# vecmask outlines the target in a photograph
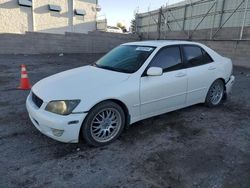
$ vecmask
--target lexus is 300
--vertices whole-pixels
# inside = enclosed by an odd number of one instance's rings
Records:
[[[44,134],[58,141],[70,143],[75,143],[79,141],[79,138],[84,138],[87,143],[96,146],[104,145],[113,141],[121,134],[125,127],[138,121],[172,111],[199,103],[204,103],[211,108],[219,105],[223,102],[226,95],[230,93],[235,78],[232,74],[233,67],[231,60],[220,55],[208,47],[199,43],[180,41],[143,41],[123,44],[115,48],[100,59],[91,65],[85,66],[62,72],[46,78],[35,84],[27,98],[26,105],[30,118],[36,128]]]

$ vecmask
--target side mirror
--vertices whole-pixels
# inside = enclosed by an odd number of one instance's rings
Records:
[[[150,67],[147,71],[147,76],[161,76],[163,73],[163,69],[159,67]]]

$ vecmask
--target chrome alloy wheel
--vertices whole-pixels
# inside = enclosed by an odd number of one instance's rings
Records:
[[[114,138],[118,133],[121,127],[122,122],[121,115],[118,110],[117,110],[114,108],[106,108],[108,109],[104,109],[97,113],[97,114],[93,119],[90,126],[91,130],[91,134],[94,139],[98,142],[107,142]]]
[[[211,102],[214,106],[215,105],[219,104],[223,97],[224,91],[224,86],[220,83],[222,82],[215,82],[210,91],[210,96]]]

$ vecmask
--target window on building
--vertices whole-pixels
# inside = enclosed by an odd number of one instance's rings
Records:
[[[32,7],[32,0],[18,0],[18,2],[19,6],[30,7]]]
[[[86,11],[82,9],[75,9],[75,15],[85,16],[86,15]]]
[[[61,12],[61,7],[57,5],[55,5],[49,4],[48,7],[49,5],[49,9],[50,11]]]

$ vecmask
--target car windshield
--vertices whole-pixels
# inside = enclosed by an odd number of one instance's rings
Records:
[[[154,51],[155,47],[144,46],[128,45],[122,45],[117,47],[100,59],[94,64],[94,66],[105,69],[126,73],[133,73],[137,71],[143,64],[153,51]]]

